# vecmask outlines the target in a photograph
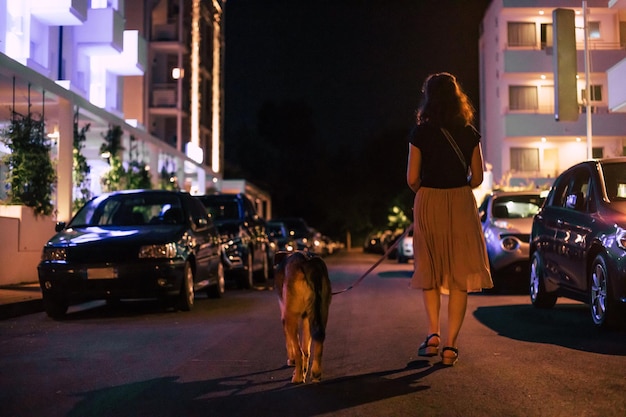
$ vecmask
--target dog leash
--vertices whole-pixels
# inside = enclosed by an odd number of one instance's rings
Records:
[[[375,263],[364,273],[350,286],[342,290],[332,293],[332,295],[340,294],[348,291],[352,289],[358,285],[362,281],[379,265],[380,265],[398,245],[403,239],[413,228],[413,224],[411,224],[404,232],[400,237],[396,239],[394,243],[393,243],[376,263]]]

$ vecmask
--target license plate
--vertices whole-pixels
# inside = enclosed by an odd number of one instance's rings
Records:
[[[110,267],[105,268],[87,268],[87,279],[117,279],[117,269]]]

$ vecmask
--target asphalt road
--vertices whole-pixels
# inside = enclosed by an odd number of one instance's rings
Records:
[[[586,305],[562,299],[553,310],[543,311],[530,307],[527,295],[472,295],[460,341],[460,360],[454,368],[440,367],[438,358],[417,358],[417,348],[427,330],[419,291],[407,289],[413,264],[401,265],[387,260],[359,285],[333,298],[325,348],[323,381],[318,384],[290,385],[292,369],[285,366],[286,357],[276,297],[271,289],[229,290],[220,301],[198,295],[195,309],[188,313],[163,311],[155,301],[126,302],[111,308],[100,301],[71,307],[67,320],[54,322],[41,313],[0,321],[0,415],[8,417],[86,416],[360,416],[626,416],[626,331],[601,332],[593,328]],[[347,287],[376,261],[378,256],[352,252],[327,257],[334,292]]]

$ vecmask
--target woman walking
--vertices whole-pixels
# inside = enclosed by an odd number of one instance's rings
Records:
[[[455,365],[459,356],[457,340],[466,312],[468,292],[474,292],[493,287],[490,274],[487,253],[472,188],[478,187],[483,182],[483,163],[479,132],[472,126],[474,111],[469,100],[458,84],[456,78],[448,73],[438,73],[428,76],[423,85],[423,101],[417,112],[416,124],[410,133],[409,143],[407,181],[410,188],[416,193],[414,201],[414,244],[415,268],[411,284],[413,288],[421,289],[428,320],[428,335],[417,352],[421,356],[434,356],[441,354],[443,365]],[[442,344],[440,325],[441,294],[448,294],[447,334]],[[468,167],[471,173],[468,177]]]

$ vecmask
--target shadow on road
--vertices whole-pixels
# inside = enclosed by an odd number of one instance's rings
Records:
[[[540,343],[545,343],[567,347],[572,349],[603,354],[626,356],[626,331],[620,330],[610,331],[594,327],[589,312],[589,307],[583,304],[557,304],[554,308],[547,310],[538,309],[529,304],[525,305],[509,305],[478,307],[474,313],[476,319],[499,334],[512,339]]]
[[[279,382],[269,377],[272,373],[286,369],[286,367],[265,371],[210,380],[187,382],[178,382],[178,377],[165,377],[88,392],[74,394],[83,398],[67,416],[71,417],[99,415],[132,416],[185,416],[230,415],[299,416],[303,417],[331,413],[365,404],[430,389],[420,383],[421,378],[444,367],[440,365],[431,366],[425,359],[407,363],[406,368],[327,380],[317,384],[291,385],[288,379]]]

